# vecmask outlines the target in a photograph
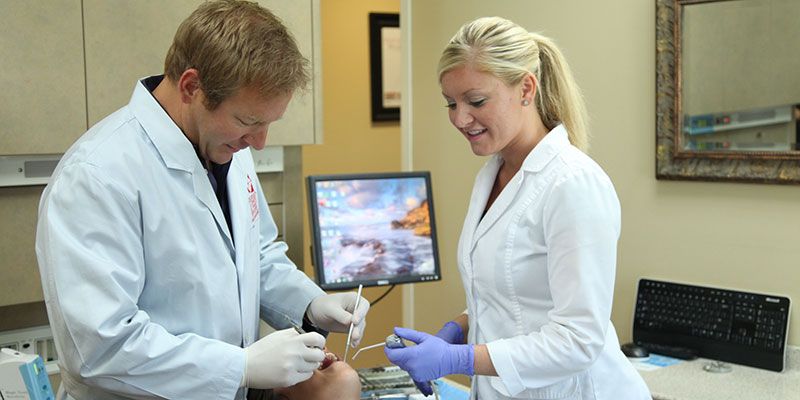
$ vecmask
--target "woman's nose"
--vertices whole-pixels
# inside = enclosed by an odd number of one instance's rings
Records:
[[[458,128],[464,128],[470,125],[474,120],[474,119],[468,111],[463,108],[457,108],[451,111],[452,115],[452,123]]]

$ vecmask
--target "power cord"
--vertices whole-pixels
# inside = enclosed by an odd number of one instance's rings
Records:
[[[385,297],[393,290],[396,285],[393,284],[381,295],[375,300],[371,302],[370,301],[370,306],[373,307],[381,300]]]

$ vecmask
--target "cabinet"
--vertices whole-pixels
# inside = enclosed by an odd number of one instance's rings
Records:
[[[0,60],[2,91],[0,97],[0,155],[63,153],[86,129],[128,102],[137,78],[163,73],[164,58],[179,23],[201,3],[197,0],[146,0],[132,1],[110,0],[74,0],[55,2],[30,2],[19,0],[0,1],[0,50],[4,56]],[[321,141],[321,107],[318,39],[319,31],[319,0],[288,1],[282,0],[259,1],[281,18],[297,39],[300,50],[311,62],[314,79],[306,92],[296,94],[283,119],[272,126],[267,143],[272,146],[311,144]]]
[[[86,130],[86,106],[80,0],[68,0],[53,2],[14,0],[0,1],[0,96],[0,155],[19,154],[44,154],[61,153],[80,135]]]

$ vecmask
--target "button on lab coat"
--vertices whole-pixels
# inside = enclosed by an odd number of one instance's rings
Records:
[[[285,256],[286,244],[274,241],[278,233],[260,186],[249,149],[235,153],[227,178],[232,230],[231,234],[205,171],[192,146],[140,81],[129,104],[91,128],[63,157],[41,199],[36,245],[44,292],[65,386],[75,398],[120,398],[225,399],[241,398],[245,391],[239,389],[245,362],[243,348],[258,339],[259,315],[276,328],[288,327],[290,318],[298,324],[311,300],[324,293]]]
[[[469,319],[469,343],[485,343],[499,377],[476,376],[473,382],[473,398],[486,399],[524,398],[533,399],[649,399],[649,392],[641,378],[621,352],[616,332],[610,320],[616,264],[616,244],[620,230],[620,207],[611,181],[597,164],[569,143],[566,130],[559,125],[548,133],[526,158],[521,168],[502,191],[483,218],[482,214],[502,160],[497,156],[490,159],[477,176],[458,247],[459,266],[466,294]]]

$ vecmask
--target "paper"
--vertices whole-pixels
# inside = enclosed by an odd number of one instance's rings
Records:
[[[672,365],[678,364],[682,362],[683,360],[671,357],[651,353],[647,359],[629,359],[635,368],[639,370],[646,371],[650,371],[655,370]]]

